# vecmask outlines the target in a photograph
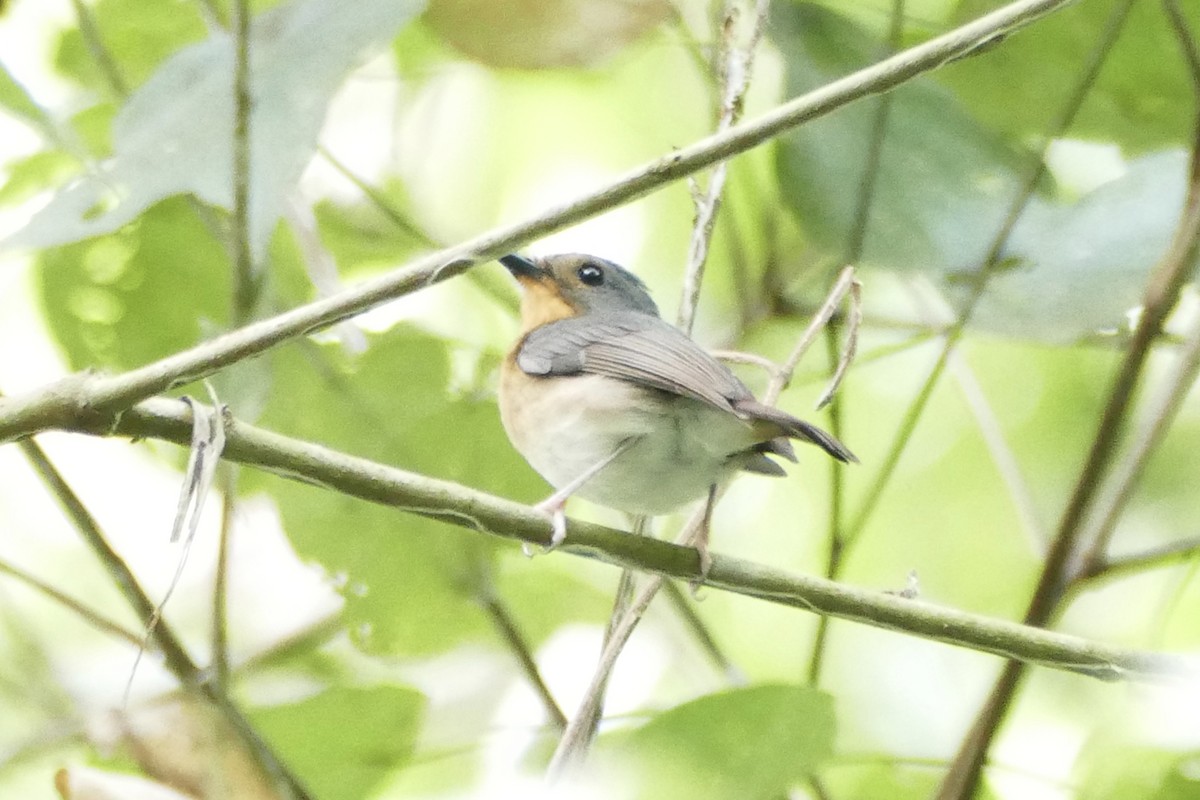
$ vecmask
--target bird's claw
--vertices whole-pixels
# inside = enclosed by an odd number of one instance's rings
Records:
[[[698,576],[689,582],[690,591],[694,598],[698,598],[699,592],[706,582],[713,563],[713,560],[708,548],[706,539],[696,542],[695,547],[699,561],[699,572]]]
[[[553,498],[533,506],[537,510],[551,515],[552,536],[548,546],[538,547],[527,542],[522,544],[522,550],[525,556],[531,558],[535,555],[549,553],[562,544],[566,536],[566,519],[563,501]]]

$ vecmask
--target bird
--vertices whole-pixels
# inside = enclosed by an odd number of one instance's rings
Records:
[[[557,491],[535,507],[552,515],[551,549],[565,541],[565,501],[573,495],[638,517],[668,514],[700,498],[740,470],[777,477],[787,474],[772,455],[796,462],[790,439],[813,444],[840,462],[858,462],[854,454],[835,437],[816,426],[759,401],[732,371],[677,327],[664,320],[642,279],[613,261],[586,254],[568,253],[534,258],[512,253],[499,259],[521,287],[520,334],[501,365],[498,398],[501,422],[514,448]],[[710,564],[706,534],[700,551],[702,568]]]

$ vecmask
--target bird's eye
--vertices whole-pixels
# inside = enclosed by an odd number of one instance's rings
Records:
[[[592,286],[598,286],[602,284],[604,280],[603,270],[599,266],[592,264],[585,264],[576,271],[579,278],[585,285]]]

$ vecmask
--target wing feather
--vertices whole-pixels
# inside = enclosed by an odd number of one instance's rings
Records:
[[[781,436],[799,439],[816,445],[838,460],[852,462],[858,460],[840,441],[820,428],[775,408],[761,404],[732,372],[678,329],[657,317],[635,312],[610,312],[560,320],[537,327],[526,336],[518,349],[517,364],[528,375],[559,376],[586,373],[602,375],[698,400],[764,426],[763,458],[747,465],[751,470],[772,471],[764,464],[766,451],[795,460],[789,444]]]
[[[640,313],[608,313],[557,321],[540,327],[528,334],[518,351],[517,364],[527,373],[546,376],[588,373],[604,375],[696,399],[727,411],[733,411],[735,402],[752,399],[751,393],[727,368],[679,330],[659,318]]]

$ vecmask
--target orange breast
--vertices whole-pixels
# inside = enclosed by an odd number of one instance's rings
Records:
[[[576,316],[579,311],[566,301],[552,283],[525,277],[518,277],[523,289],[521,304],[522,333],[527,333],[544,324]]]

